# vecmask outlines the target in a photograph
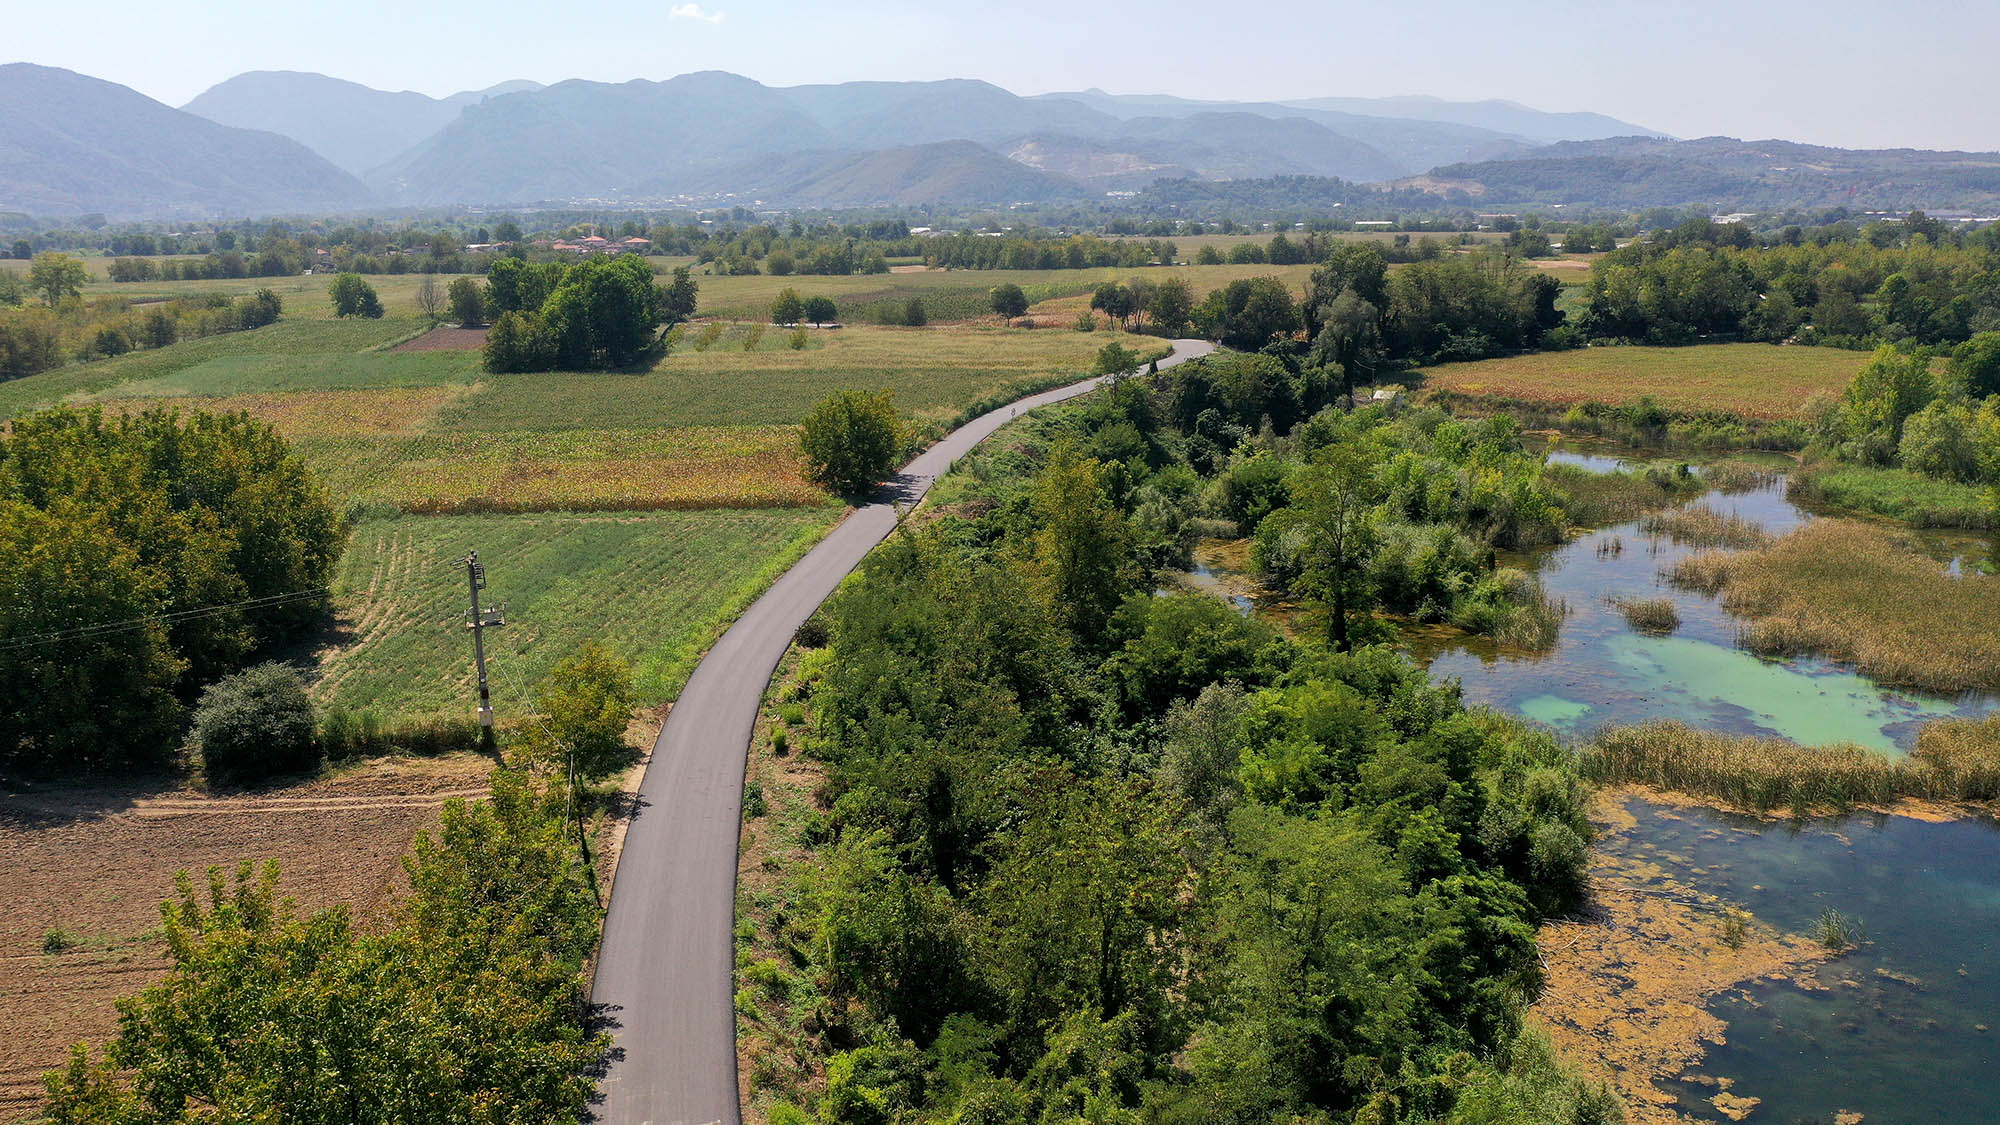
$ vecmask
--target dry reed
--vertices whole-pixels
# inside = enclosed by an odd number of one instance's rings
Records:
[[[1615,602],[1630,625],[1642,632],[1659,635],[1671,634],[1680,626],[1680,620],[1677,608],[1670,599],[1626,599]]]
[[[1900,758],[1850,743],[1807,748],[1781,739],[1721,734],[1665,720],[1606,731],[1583,749],[1581,760],[1585,772],[1599,781],[1640,783],[1665,789],[1720,798],[1735,805],[1761,810],[1783,807],[1798,815],[1862,804],[1886,804],[1900,798],[1989,802],[2000,798],[2000,715],[1982,720],[1942,720],[1926,725],[1909,757]]]
[[[1977,575],[1951,578],[1931,559],[1907,547],[1894,533],[1868,525],[1820,519],[1758,550],[1733,555],[1703,554],[1684,559],[1668,573],[1675,586],[1721,594],[1725,609],[1746,621],[1740,638],[1745,647],[1764,655],[1814,653],[1852,664],[1871,677],[1887,684],[1945,693],[2000,689],[2000,577]]]
[[[1678,544],[1707,548],[1724,547],[1741,549],[1764,545],[1771,540],[1760,524],[1735,515],[1720,513],[1704,504],[1654,513],[1641,521],[1639,530],[1650,535],[1665,535]]]

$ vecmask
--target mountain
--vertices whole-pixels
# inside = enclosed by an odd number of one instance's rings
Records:
[[[652,199],[679,195],[678,179],[762,156],[841,149],[833,136],[780,93],[753,81],[721,72],[699,72],[660,82],[638,80],[614,85],[573,79],[544,89],[491,98],[467,108],[434,136],[374,171],[368,179],[387,196],[415,204],[510,203],[581,199]]]
[[[1731,212],[1842,205],[1856,210],[1989,209],[2000,205],[2000,153],[1941,152],[1918,150],[1847,150],[1772,140],[1747,142],[1723,136],[1684,141],[1649,138],[1628,138],[1556,144],[1512,159],[1444,166],[1406,184],[1452,199],[1479,200],[1486,204],[1548,204],[1616,208],[1703,204]]]
[[[186,111],[228,126],[273,132],[300,142],[352,174],[362,175],[423,141],[449,123],[467,106],[498,95],[542,89],[536,82],[516,81],[438,99],[413,91],[387,92],[321,74],[291,71],[254,71],[235,76],[205,91],[182,107]]]
[[[0,209],[59,215],[100,212],[115,216],[235,215],[297,211],[338,211],[367,205],[372,199],[364,185],[300,143],[271,133],[229,127],[159,103],[126,87],[56,68],[16,63],[0,65]]]
[[[1445,163],[1488,159],[1524,151],[1541,143],[1529,137],[1461,123],[1362,114],[1272,102],[1201,101],[1166,95],[1114,95],[1095,90],[1040,95],[1031,100],[1073,102],[1122,119],[1146,117],[1188,117],[1218,113],[1249,114],[1265,118],[1307,120],[1376,150],[1396,168],[1389,176],[1409,175]]]
[[[1142,187],[1157,178],[1187,176],[1208,179],[1236,179],[1294,175],[1330,176],[1359,181],[1391,179],[1406,171],[1379,150],[1302,117],[1275,119],[1248,113],[1201,113],[1183,117],[1142,117],[1116,123],[1116,130],[1095,139],[1057,134],[1034,134],[1006,147],[1008,154],[1020,162],[1106,187]]]
[[[1587,112],[1547,112],[1504,100],[1457,102],[1424,96],[1378,97],[1329,97],[1283,101],[1284,106],[1377,117],[1448,123],[1483,129],[1540,143],[1589,140],[1629,136],[1664,137],[1660,132],[1600,114]]]
[[[646,185],[641,193],[657,198],[685,195],[707,198],[729,198],[766,205],[815,207],[862,206],[971,205],[1020,202],[1039,203],[1080,198],[1086,191],[1075,181],[1035,169],[965,139],[853,153],[804,153],[754,160],[704,173],[682,174],[669,181]]]
[[[1078,104],[1042,102],[1026,99],[986,82],[969,79],[923,82],[859,82],[779,88],[777,92],[848,146],[863,149],[924,144],[948,140],[970,140],[989,145],[1037,132],[1055,132],[1096,137],[1117,132],[1119,119]]]

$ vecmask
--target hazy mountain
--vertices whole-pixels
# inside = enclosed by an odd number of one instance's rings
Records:
[[[1528,137],[1460,123],[1377,116],[1267,102],[1202,101],[1165,95],[1113,95],[1094,90],[1041,95],[1031,100],[1055,102],[1070,101],[1119,118],[1160,117],[1188,117],[1218,113],[1249,114],[1267,118],[1307,120],[1371,148],[1389,160],[1396,170],[1378,178],[1411,174],[1445,163],[1496,158],[1526,150],[1540,143]]]
[[[1050,201],[1079,198],[1087,192],[1077,182],[1027,166],[970,141],[955,140],[855,153],[808,153],[762,158],[706,172],[685,173],[647,187],[643,193],[660,199],[679,194],[780,206],[904,206],[928,204],[959,205]]]
[[[778,92],[848,146],[862,149],[923,144],[947,139],[995,143],[1040,131],[1102,137],[1118,130],[1119,119],[1075,103],[1044,102],[1026,99],[986,82],[969,79],[923,82],[858,82],[778,88]]]
[[[1036,134],[1006,147],[1009,155],[1023,163],[1105,187],[1142,187],[1156,178],[1186,176],[1210,179],[1260,178],[1284,175],[1333,176],[1361,182],[1393,178],[1405,170],[1378,150],[1301,117],[1274,119],[1246,113],[1205,113],[1182,117],[1142,117],[1118,123],[1115,133],[1094,138]]]
[[[358,176],[374,169],[439,131],[466,107],[491,96],[542,88],[537,83],[518,81],[438,99],[413,91],[387,92],[321,74],[290,71],[254,71],[235,76],[207,90],[181,108],[224,125],[274,132],[297,141]]]
[[[1378,97],[1327,97],[1280,102],[1286,106],[1368,116],[1450,123],[1489,130],[1542,143],[1589,140],[1630,136],[1663,137],[1658,131],[1593,112],[1546,112],[1504,100],[1455,102],[1426,96]]]
[[[343,210],[371,203],[369,191],[358,181],[296,141],[272,133],[233,128],[166,106],[123,86],[60,69],[19,63],[0,65],[0,209],[56,215],[101,212],[118,216],[201,215]]]
[[[1771,140],[1750,142],[1713,137],[1687,141],[1635,138],[1560,143],[1513,159],[1445,166],[1407,184],[1442,195],[1497,204],[1543,203],[1619,208],[1703,204],[1728,212],[1839,205],[1861,210],[1958,209],[2000,207],[2000,154],[1908,150],[1846,150]]]
[[[660,82],[637,80],[619,85],[573,80],[536,91],[508,94],[470,106],[435,135],[372,173],[368,179],[387,195],[411,203],[522,203],[542,200],[656,198],[678,194],[676,179],[762,156],[843,148],[827,130],[795,107],[783,94],[750,80],[721,72],[700,72]]]

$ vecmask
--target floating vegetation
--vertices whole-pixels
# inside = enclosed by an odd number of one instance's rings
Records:
[[[1818,520],[1756,551],[1733,555],[1702,554],[1686,558],[1667,573],[1676,586],[1722,596],[1725,610],[1748,620],[1739,638],[1744,647],[1766,656],[1814,653],[1854,664],[1865,674],[1887,684],[1945,693],[2000,689],[2000,578],[1983,575],[1951,577],[1889,530],[1838,520]]]
[[[1653,599],[1620,599],[1616,604],[1632,627],[1644,633],[1656,635],[1667,635],[1675,631],[1680,625],[1680,616],[1674,603],[1670,599],[1657,598]]]
[[[1698,729],[1668,719],[1605,731],[1581,751],[1583,770],[1600,781],[1637,783],[1679,792],[1709,796],[1762,812],[1783,807],[1797,815],[1864,804],[1887,804],[1901,798],[1974,801],[2000,800],[2000,715],[1981,720],[1942,720],[1926,725],[1909,757],[1898,758],[1851,743],[1806,747],[1781,739],[1728,735]]]
[[[1761,525],[1732,514],[1720,513],[1704,504],[1651,514],[1641,521],[1640,530],[1646,534],[1666,536],[1677,544],[1707,548],[1727,547],[1740,549],[1761,546],[1769,542],[1770,538]]]
[[[1822,946],[1831,951],[1841,951],[1857,944],[1862,940],[1862,932],[1858,919],[1844,914],[1836,909],[1829,907],[1822,912],[1814,927],[1815,936]]]

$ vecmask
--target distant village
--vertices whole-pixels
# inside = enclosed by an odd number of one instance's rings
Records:
[[[536,240],[529,243],[531,248],[580,255],[633,253],[647,254],[653,245],[650,239],[637,236],[614,240],[595,235],[583,238],[570,240]],[[505,243],[468,244],[463,249],[468,253],[497,253],[506,251],[511,244]]]

